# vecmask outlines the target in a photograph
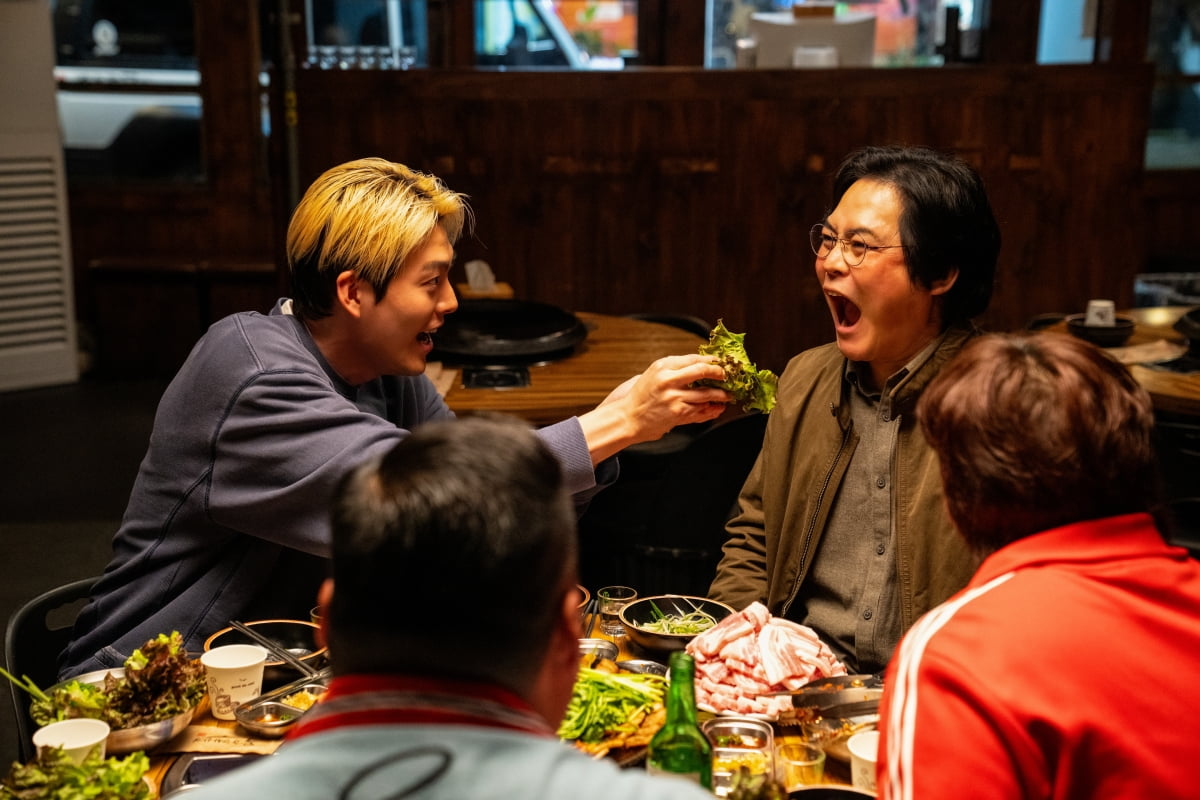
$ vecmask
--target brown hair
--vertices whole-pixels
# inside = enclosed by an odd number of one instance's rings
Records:
[[[1094,346],[1062,334],[1044,333],[1024,335],[987,335],[973,341],[930,383],[916,408],[922,429],[939,458],[950,515],[974,551],[987,554],[1017,539],[1071,522],[1148,510],[1156,499],[1157,473],[1153,444],[1154,419],[1150,398],[1123,366]]]

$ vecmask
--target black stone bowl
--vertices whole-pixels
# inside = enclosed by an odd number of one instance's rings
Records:
[[[632,642],[647,651],[662,653],[685,649],[687,645],[697,634],[667,634],[646,630],[643,626],[658,618],[655,609],[665,615],[685,615],[698,609],[712,616],[718,623],[735,612],[733,608],[723,603],[708,598],[678,595],[661,595],[640,598],[622,608],[619,616],[626,628]]]
[[[1086,314],[1069,315],[1066,319],[1068,331],[1073,335],[1101,347],[1115,347],[1123,345],[1133,333],[1135,326],[1135,322],[1131,317],[1117,316],[1112,326],[1085,325]]]

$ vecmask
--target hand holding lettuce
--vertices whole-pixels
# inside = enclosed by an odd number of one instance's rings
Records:
[[[777,375],[768,370],[759,370],[750,360],[744,346],[745,334],[738,334],[728,331],[723,324],[723,320],[718,320],[717,326],[711,331],[709,342],[698,349],[700,354],[717,356],[719,365],[726,371],[725,380],[720,382],[707,380],[699,381],[700,385],[712,386],[729,391],[744,411],[758,411],[769,414],[776,402]]]

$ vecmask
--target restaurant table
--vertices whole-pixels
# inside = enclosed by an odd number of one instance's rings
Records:
[[[463,368],[458,365],[435,365],[432,372],[439,373],[449,367],[456,371],[445,392],[445,401],[456,414],[463,415],[484,411],[514,414],[537,426],[555,423],[591,410],[609,395],[619,384],[643,371],[656,360],[664,356],[695,353],[704,339],[674,326],[625,317],[578,311],[577,316],[587,329],[587,337],[571,354],[563,359],[529,366],[529,386],[507,388],[463,388],[461,377]]]
[[[1196,306],[1164,306],[1138,308],[1119,311],[1117,315],[1132,318],[1136,327],[1127,344],[1105,350],[1126,365],[1132,375],[1150,395],[1156,411],[1171,414],[1200,417],[1200,372],[1184,373],[1146,366],[1149,363],[1177,358],[1187,351],[1188,341],[1172,327],[1184,313],[1192,310]],[[1063,321],[1047,327],[1046,331],[1067,333],[1067,324]]]

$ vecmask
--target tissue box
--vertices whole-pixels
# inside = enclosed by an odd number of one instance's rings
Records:
[[[491,290],[485,291],[475,290],[466,282],[460,282],[456,284],[456,289],[459,296],[463,298],[472,298],[509,299],[514,297],[514,291],[511,285],[505,282],[496,282]]]

